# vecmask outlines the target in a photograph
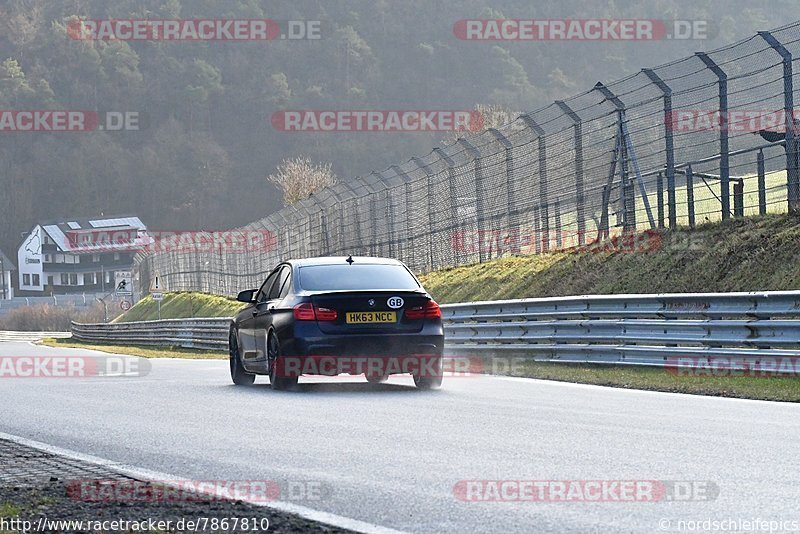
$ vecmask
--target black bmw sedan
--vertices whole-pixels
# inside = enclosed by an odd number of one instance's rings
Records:
[[[440,309],[410,270],[398,260],[369,257],[324,257],[282,262],[276,267],[259,288],[240,292],[237,299],[248,304],[232,321],[229,337],[230,371],[233,382],[238,385],[252,385],[256,375],[268,375],[272,389],[286,389],[296,384],[300,375],[365,375],[369,382],[383,382],[392,374],[411,374],[417,387],[423,389],[438,388],[442,381],[442,355],[444,338]]]

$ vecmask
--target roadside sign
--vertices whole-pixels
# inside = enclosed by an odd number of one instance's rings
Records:
[[[163,293],[151,293],[151,297],[156,301],[160,301],[163,300]]]
[[[150,287],[150,293],[159,292],[163,289],[163,283],[162,283],[160,275],[156,273]]]
[[[120,303],[120,307],[122,311],[128,311],[131,307],[131,302],[127,300],[122,300]]]
[[[133,293],[133,286],[132,273],[129,271],[117,271],[115,274],[115,281],[116,285],[115,292],[116,296],[131,296]]]

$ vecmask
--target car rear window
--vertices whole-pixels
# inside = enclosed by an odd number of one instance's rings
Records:
[[[363,264],[354,264],[352,265],[320,265],[300,267],[299,272],[300,287],[306,291],[368,290],[400,289],[407,290],[416,290],[420,287],[415,279],[403,265]]]

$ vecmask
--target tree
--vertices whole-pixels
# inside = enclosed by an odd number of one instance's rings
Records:
[[[461,137],[464,137],[470,134],[475,134],[483,132],[491,128],[497,128],[513,122],[521,113],[515,112],[508,108],[500,105],[493,105],[477,104],[474,108],[471,120],[469,131],[456,131],[448,132],[442,139],[442,144],[447,145],[454,143]]]
[[[285,205],[291,205],[310,196],[321,189],[334,185],[338,181],[332,170],[330,163],[312,163],[309,158],[301,156],[296,158],[285,159],[279,164],[275,173],[268,176],[268,181],[274,184],[282,191]]]

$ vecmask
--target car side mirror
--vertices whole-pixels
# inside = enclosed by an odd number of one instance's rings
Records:
[[[256,291],[254,288],[249,290],[241,291],[237,296],[237,301],[246,303],[251,304],[255,302],[254,297]]]

